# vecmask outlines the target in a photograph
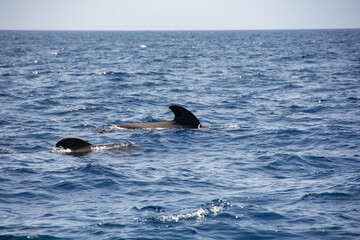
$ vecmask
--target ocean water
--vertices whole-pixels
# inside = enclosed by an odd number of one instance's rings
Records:
[[[0,239],[360,239],[360,29],[348,30],[246,31],[154,32],[0,31]],[[112,127],[117,124],[171,120],[174,114],[167,107],[173,104],[184,106],[195,114],[205,127],[201,129],[127,130]],[[56,141],[66,137],[77,137],[99,146],[90,153],[83,155],[72,155],[55,148]],[[100,133],[105,126],[107,131]]]

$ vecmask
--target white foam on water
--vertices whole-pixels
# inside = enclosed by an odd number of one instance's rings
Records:
[[[151,222],[155,221],[166,222],[180,222],[185,221],[191,219],[196,219],[200,221],[204,219],[208,216],[213,215],[215,216],[231,206],[230,202],[224,199],[217,199],[219,200],[214,200],[202,207],[201,207],[195,211],[187,213],[177,214],[173,214],[165,215],[154,218],[136,219],[137,221],[144,222]]]

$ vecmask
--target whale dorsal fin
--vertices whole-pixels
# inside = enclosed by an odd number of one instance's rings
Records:
[[[82,148],[90,147],[91,145],[90,143],[81,139],[75,138],[66,138],[57,142],[56,147],[60,147],[61,146],[65,149],[78,150]]]
[[[169,108],[172,110],[175,116],[174,120],[177,124],[194,127],[195,128],[199,128],[201,127],[201,123],[200,122],[195,115],[186,109],[180,106],[176,105],[171,105]]]

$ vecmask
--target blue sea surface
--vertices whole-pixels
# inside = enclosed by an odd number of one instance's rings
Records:
[[[360,29],[341,30],[226,31],[100,32],[58,31],[0,31],[0,239],[273,239],[360,239]],[[116,124],[173,120],[173,113],[167,108],[173,103],[187,108],[196,115],[204,127],[200,129],[181,129],[127,130],[116,128]],[[55,147],[56,142],[67,137],[81,138],[99,147],[84,155],[71,155]]]

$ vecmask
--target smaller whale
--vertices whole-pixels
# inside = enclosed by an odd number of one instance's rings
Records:
[[[140,149],[142,148],[135,145],[131,142],[122,142],[118,144],[100,145],[93,145],[90,143],[84,140],[77,138],[66,138],[62,139],[56,143],[56,147],[62,147],[66,150],[71,150],[68,152],[61,152],[64,153],[79,155],[82,155],[88,153],[93,150],[102,151],[108,149],[125,149],[123,150],[132,149]]]
[[[78,138],[65,138],[63,139],[62,139],[56,143],[56,147],[63,147],[65,150],[70,149],[71,151],[71,153],[81,153],[81,154],[90,152],[92,150],[92,146],[94,146],[88,142]]]
[[[176,105],[172,105],[168,107],[173,112],[175,116],[173,120],[168,121],[154,122],[143,123],[139,123],[123,124],[117,125],[115,126],[119,128],[132,129],[159,129],[182,128],[201,128],[202,126],[200,122],[195,115],[188,110],[183,107]]]

